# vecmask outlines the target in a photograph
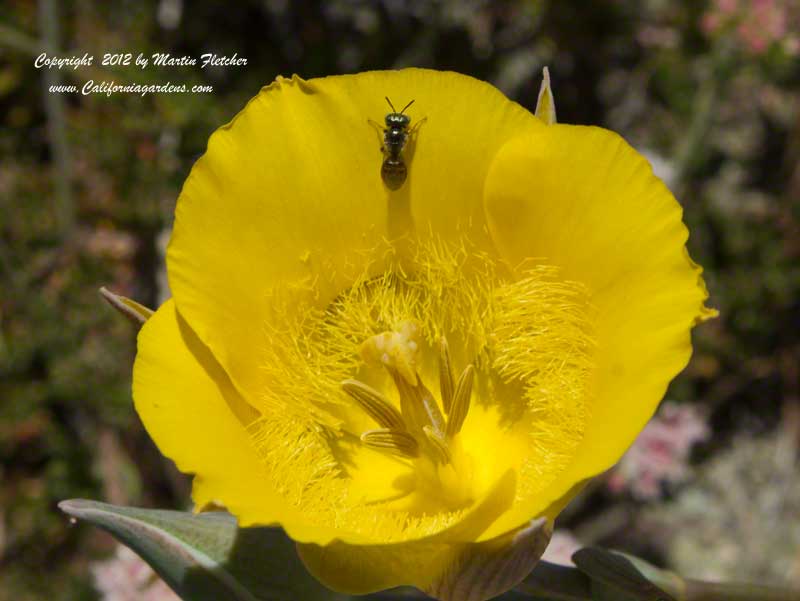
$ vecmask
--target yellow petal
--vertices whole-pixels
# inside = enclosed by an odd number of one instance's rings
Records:
[[[334,534],[332,529],[307,527],[305,519],[278,497],[273,483],[266,474],[244,428],[259,415],[234,390],[224,372],[176,311],[171,299],[160,307],[144,325],[139,333],[138,352],[134,369],[133,390],[136,409],[149,433],[163,454],[172,459],[181,471],[196,474],[193,484],[193,499],[199,508],[211,503],[224,506],[240,518],[242,526],[252,522],[249,516],[258,515],[260,524],[281,522],[292,536],[301,540],[328,541]]]
[[[180,311],[229,374],[242,395],[258,408],[257,392],[266,386],[258,352],[266,345],[263,326],[276,318],[271,309],[274,291],[281,287],[300,311],[307,304],[324,306],[371,266],[376,274],[385,264],[383,243],[415,231],[423,236],[432,231],[438,236],[469,234],[477,246],[489,244],[482,207],[483,182],[492,156],[512,136],[542,123],[487,84],[459,74],[409,69],[401,71],[375,72],[305,81],[280,79],[260,92],[234,120],[211,136],[206,154],[197,162],[185,184],[178,203],[174,233],[167,256],[170,285]],[[367,121],[382,122],[389,109],[383,97],[388,96],[397,107],[414,98],[415,102],[407,111],[417,129],[404,153],[409,171],[408,180],[398,192],[389,192],[381,180],[381,132]]]
[[[690,260],[685,248],[688,232],[681,220],[682,209],[661,181],[654,176],[648,162],[617,135],[601,128],[560,125],[551,125],[533,135],[523,136],[508,143],[493,161],[485,189],[488,224],[499,250],[513,266],[537,257],[559,267],[563,278],[586,283],[597,311],[595,367],[585,435],[570,466],[541,496],[536,507],[513,509],[484,534],[490,536],[519,525],[551,504],[562,505],[563,498],[575,484],[607,469],[616,462],[654,412],[670,380],[685,366],[691,353],[690,328],[713,313],[702,305],[707,295],[698,266]]]
[[[514,497],[516,482],[515,473],[509,470],[500,477],[487,495],[468,512],[460,522],[434,535],[419,539],[392,544],[356,545],[341,541],[334,541],[326,546],[314,544],[298,544],[298,551],[302,560],[311,573],[325,585],[337,591],[355,594],[363,594],[403,585],[413,585],[424,590],[441,580],[451,568],[456,567],[482,532],[509,507]]]

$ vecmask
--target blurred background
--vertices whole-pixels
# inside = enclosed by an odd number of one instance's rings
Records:
[[[55,505],[62,498],[83,497],[149,507],[188,508],[189,482],[154,447],[133,410],[129,391],[136,330],[98,298],[100,285],[154,307],[164,298],[163,253],[179,188],[213,132],[277,75],[317,76],[414,65],[458,71],[489,81],[530,110],[535,106],[543,66],[549,65],[560,122],[601,125],[618,131],[644,153],[684,206],[691,255],[705,267],[710,301],[722,314],[696,331],[693,362],[672,385],[660,412],[618,467],[597,481],[563,514],[551,553],[567,555],[578,544],[603,544],[629,551],[688,576],[800,586],[800,373],[800,3],[796,0],[437,1],[385,0],[186,2],[179,0],[95,1],[4,0],[0,29],[0,601],[168,599],[170,595],[106,535],[87,526],[72,526]],[[168,69],[99,66],[104,52],[198,54],[209,52],[247,58],[246,67]],[[46,93],[50,85],[82,85],[87,79],[213,85],[211,94],[91,95]],[[34,69],[34,59],[43,51],[59,55],[96,55],[91,69]]]

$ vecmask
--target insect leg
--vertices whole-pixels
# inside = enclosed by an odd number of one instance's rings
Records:
[[[374,128],[377,133],[382,153],[384,150],[384,134],[387,129],[378,123],[371,119],[367,119],[368,124]]]

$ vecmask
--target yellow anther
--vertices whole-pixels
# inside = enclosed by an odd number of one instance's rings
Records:
[[[390,402],[385,396],[365,383],[353,379],[349,379],[342,382],[342,389],[359,404],[362,409],[376,422],[384,428],[402,431],[406,430],[406,425],[401,414]]]
[[[454,385],[448,345],[446,338],[442,337],[440,341],[439,374],[442,405],[444,409],[445,413],[449,414],[454,390]]]
[[[423,430],[429,444],[429,448],[432,449],[434,458],[438,463],[447,464],[452,461],[452,456],[445,440],[441,435],[437,433],[429,426],[424,426]]]
[[[448,419],[446,430],[447,437],[451,438],[460,432],[469,409],[474,376],[474,368],[469,364],[462,373],[458,381],[454,394],[450,413]]]
[[[363,432],[360,438],[364,445],[385,452],[387,452],[401,456],[411,458],[417,457],[419,453],[419,447],[416,439],[407,432],[388,429],[377,429]]]
[[[416,433],[421,434],[424,427],[429,425],[434,431],[443,433],[445,422],[432,393],[420,382],[416,385],[410,385],[406,379],[393,370],[389,370],[399,391],[400,397],[402,414],[410,429]]]

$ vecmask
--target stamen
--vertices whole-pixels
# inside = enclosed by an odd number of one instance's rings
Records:
[[[429,426],[424,426],[423,430],[431,447],[434,451],[435,458],[439,463],[446,464],[450,463],[452,459],[449,449],[444,439]]]
[[[405,431],[400,431],[388,429],[377,429],[363,432],[360,437],[364,445],[378,450],[391,453],[405,457],[412,458],[419,456],[419,448],[416,439]]]
[[[430,426],[435,432],[443,433],[445,421],[432,394],[420,380],[417,385],[413,386],[395,370],[388,369],[400,394],[402,416],[407,419],[410,426],[417,431],[422,431],[425,426]]]
[[[364,383],[353,379],[348,379],[341,383],[342,389],[359,404],[362,409],[376,422],[383,428],[400,431],[406,431],[406,425],[401,414],[390,402],[386,397],[376,390]]]
[[[440,341],[439,375],[442,404],[445,412],[449,415],[451,407],[452,398],[454,389],[454,385],[448,345],[446,338],[442,337]]]
[[[474,369],[472,365],[468,365],[462,373],[458,381],[453,398],[451,410],[448,419],[446,431],[448,438],[451,438],[460,432],[468,412],[469,408],[474,376]]]

